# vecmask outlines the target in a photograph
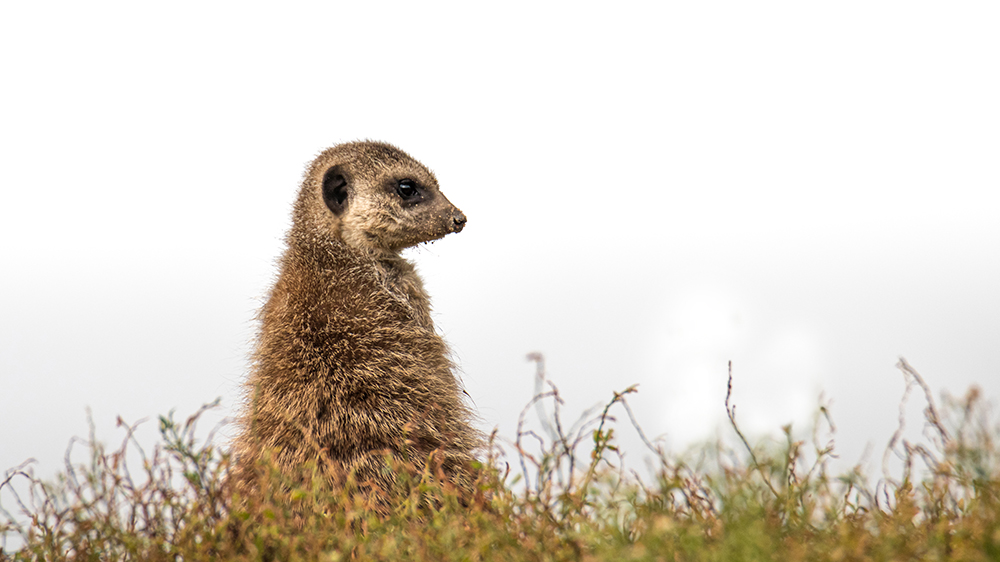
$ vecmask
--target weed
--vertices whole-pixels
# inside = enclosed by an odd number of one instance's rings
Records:
[[[921,389],[926,400],[924,441],[912,443],[902,438],[904,419],[887,447],[882,478],[873,483],[858,469],[832,476],[833,442],[822,440],[820,428],[834,429],[827,409],[820,406],[811,439],[799,439],[789,426],[778,444],[752,444],[740,430],[732,400],[732,369],[725,407],[742,450],[720,444],[705,446],[698,464],[666,453],[643,435],[627,402],[635,387],[616,392],[605,406],[568,425],[561,419],[559,390],[545,378],[542,356],[532,356],[538,367],[537,395],[524,410],[514,439],[502,445],[494,434],[471,500],[430,469],[418,473],[387,457],[387,468],[397,475],[396,489],[387,491],[390,509],[378,509],[363,488],[350,481],[341,489],[329,490],[312,466],[303,466],[300,474],[288,475],[263,462],[261,469],[269,485],[259,497],[239,497],[226,480],[231,458],[211,438],[197,440],[194,427],[207,406],[180,423],[170,415],[159,418],[161,440],[148,455],[133,436],[136,427],[118,420],[126,435],[118,449],[108,450],[92,434],[84,443],[88,462],[72,462],[72,452],[82,442],[72,441],[63,473],[52,483],[40,481],[29,464],[7,471],[0,485],[0,531],[5,541],[0,560],[248,560],[544,560],[1000,560],[1000,431],[989,407],[975,387],[959,398],[946,396],[939,408],[919,373],[902,359],[898,366],[908,381],[906,399],[912,389]],[[625,472],[615,442],[616,412],[623,412],[657,460],[652,479]],[[545,401],[555,413],[543,417],[541,433],[526,429],[526,415]],[[893,476],[887,460],[895,454],[903,467]],[[515,470],[505,460],[505,447],[515,459]]]

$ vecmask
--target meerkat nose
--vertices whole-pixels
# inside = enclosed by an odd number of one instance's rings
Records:
[[[460,232],[463,228],[466,223],[467,219],[466,217],[460,210],[456,209],[453,214],[454,232]]]

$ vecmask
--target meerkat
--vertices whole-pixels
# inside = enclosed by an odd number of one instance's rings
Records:
[[[442,194],[432,172],[398,148],[385,143],[365,141],[342,144],[322,152],[308,167],[293,209],[293,224],[287,236],[278,279],[259,315],[260,329],[245,390],[246,400],[235,445],[238,481],[247,486],[254,465],[267,454],[283,469],[293,470],[315,460],[331,483],[342,483],[345,475],[380,486],[390,485],[395,476],[386,470],[385,455],[390,454],[421,469],[434,450],[438,466],[448,477],[469,482],[470,466],[483,439],[471,424],[473,414],[465,402],[445,341],[435,332],[429,298],[413,265],[400,255],[401,250],[463,230],[467,217]]]

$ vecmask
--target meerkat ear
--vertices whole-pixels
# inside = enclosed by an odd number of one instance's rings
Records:
[[[340,215],[347,209],[348,189],[348,183],[339,166],[334,166],[327,171],[324,175],[322,189],[324,201],[329,209],[336,215]]]

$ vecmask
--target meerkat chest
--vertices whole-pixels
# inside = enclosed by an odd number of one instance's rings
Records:
[[[389,261],[380,261],[375,264],[385,290],[395,299],[406,306],[412,313],[415,321],[420,325],[433,332],[434,328],[431,318],[429,298],[423,287],[422,281],[410,262],[401,259]]]

